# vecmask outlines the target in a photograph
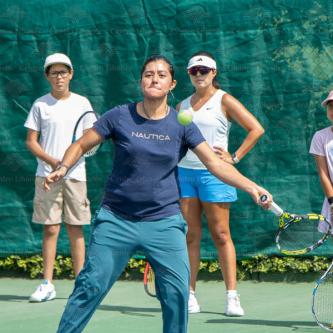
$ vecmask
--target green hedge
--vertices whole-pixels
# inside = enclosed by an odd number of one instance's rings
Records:
[[[324,257],[277,257],[257,256],[253,258],[237,261],[237,275],[239,280],[255,279],[260,275],[272,273],[278,273],[282,274],[291,273],[307,273],[324,271],[330,263],[331,259]],[[27,257],[12,255],[6,258],[0,258],[0,273],[25,275],[31,278],[41,278],[43,269],[42,256],[38,255]],[[71,258],[58,255],[56,259],[54,274],[55,278],[73,278],[74,276]],[[131,259],[128,264],[122,278],[131,279],[141,278],[145,265],[145,260],[141,259]],[[218,261],[207,261],[200,262],[200,274],[207,278],[220,277]]]

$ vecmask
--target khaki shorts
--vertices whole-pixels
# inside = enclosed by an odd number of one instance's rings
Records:
[[[49,191],[44,191],[44,182],[45,178],[37,176],[35,180],[35,195],[33,204],[34,210],[32,221],[35,223],[47,225],[60,224],[63,216],[63,221],[70,225],[83,225],[90,224],[91,216],[90,207],[90,203],[87,197],[87,191],[86,182],[72,179],[62,180],[51,185]]]

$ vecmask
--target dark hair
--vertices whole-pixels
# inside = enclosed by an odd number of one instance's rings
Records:
[[[169,71],[171,75],[173,81],[175,73],[174,72],[174,68],[171,62],[165,56],[159,55],[153,55],[146,59],[146,60],[142,66],[141,71],[141,79],[146,67],[150,62],[157,61],[161,60],[167,63],[169,67]]]
[[[214,60],[215,62],[216,60],[212,54],[206,51],[201,51],[194,53],[191,57],[191,58],[195,56],[200,56],[198,55],[206,56]],[[216,68],[216,76],[214,78],[212,83],[215,88],[218,89],[220,88],[220,86],[217,80],[218,72]]]
[[[51,67],[56,64],[58,64],[58,63],[53,63],[55,64],[52,64],[45,68],[45,72],[47,76],[48,75]],[[69,72],[72,72],[72,68],[69,67],[71,66],[67,66],[69,65],[59,63],[62,65],[66,66]]]

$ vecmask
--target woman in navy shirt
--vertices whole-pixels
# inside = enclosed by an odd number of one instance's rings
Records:
[[[178,123],[176,111],[167,105],[167,95],[176,85],[173,68],[170,62],[164,56],[153,56],[144,63],[141,73],[142,102],[118,106],[105,113],[83,137],[69,147],[59,168],[46,179],[45,186],[47,190],[52,183],[61,179],[84,153],[104,140],[111,139],[115,146],[114,166],[106,185],[105,193],[101,208],[96,216],[85,266],[77,278],[74,290],[68,301],[58,329],[58,333],[78,333],[82,331],[97,307],[125,268],[128,261],[135,251],[139,250],[143,251],[155,272],[157,295],[163,309],[163,333],[185,333],[187,329],[187,307],[189,292],[189,267],[186,243],[186,224],[180,212],[179,201],[179,189],[177,179],[177,164],[189,149],[193,150],[212,173],[220,179],[249,193],[258,204],[260,195],[265,194],[271,198],[269,193],[241,174],[231,165],[219,159],[209,147],[195,124],[183,126]],[[269,205],[270,199],[264,205]]]

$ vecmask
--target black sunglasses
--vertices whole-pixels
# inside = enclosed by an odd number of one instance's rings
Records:
[[[212,71],[212,68],[207,67],[203,66],[195,66],[190,68],[189,67],[188,71],[190,75],[195,76],[196,76],[198,72],[202,75],[206,75],[207,74],[211,71]]]

